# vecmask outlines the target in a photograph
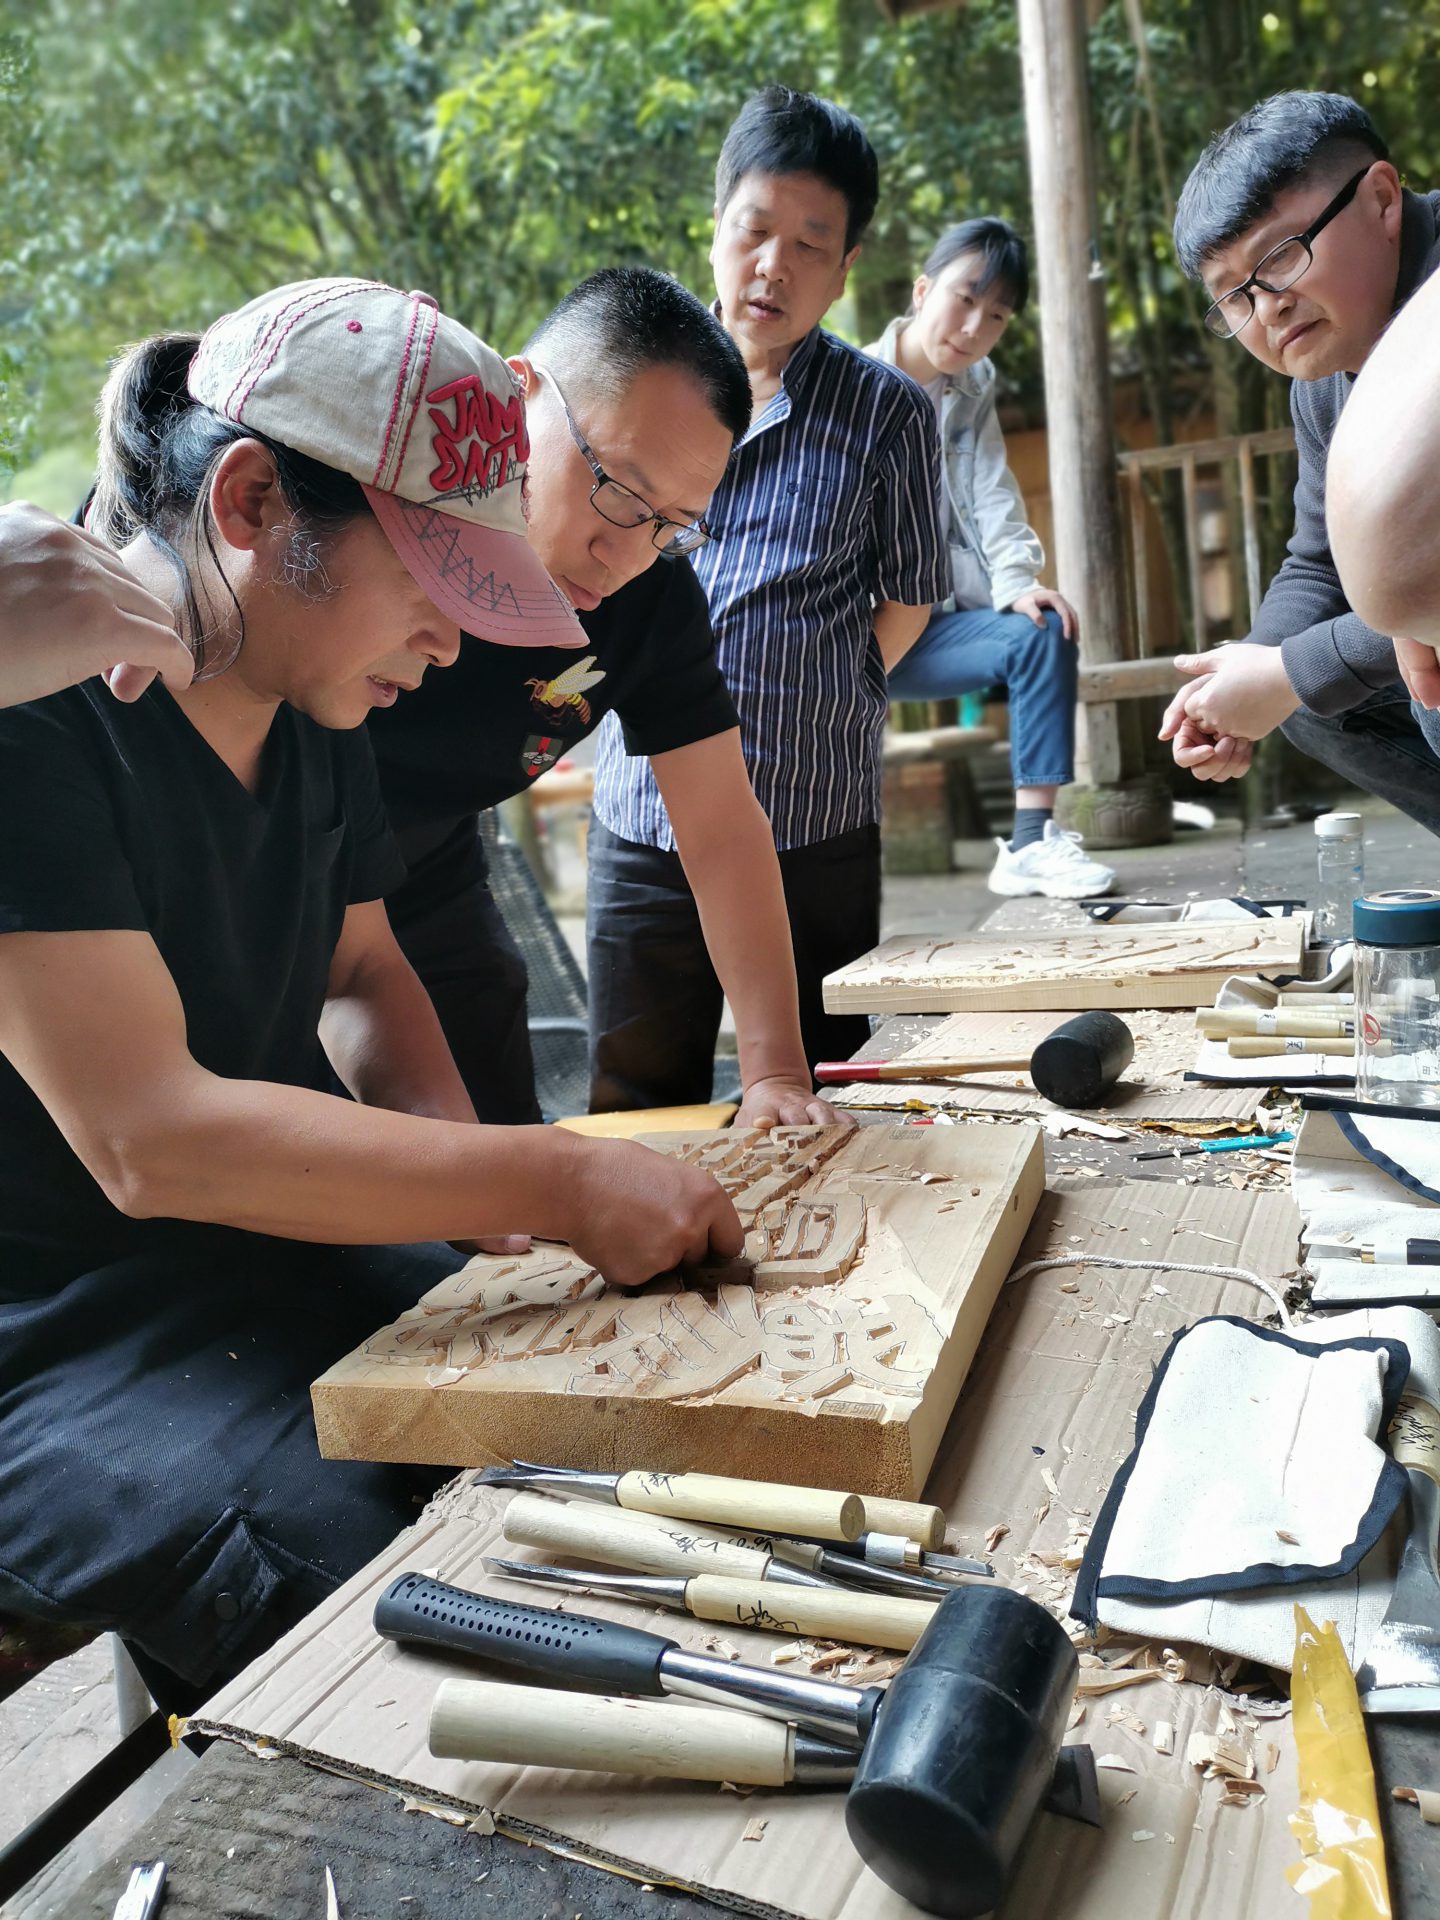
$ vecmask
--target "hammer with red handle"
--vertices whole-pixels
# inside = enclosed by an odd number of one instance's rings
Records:
[[[1060,1107],[1083,1108],[1102,1105],[1134,1057],[1134,1040],[1130,1028],[1112,1012],[1092,1009],[1069,1018],[1027,1054],[939,1059],[912,1056],[890,1061],[821,1062],[814,1067],[815,1078],[820,1084],[891,1081],[915,1083],[979,1073],[1013,1070],[1028,1071],[1037,1092]]]

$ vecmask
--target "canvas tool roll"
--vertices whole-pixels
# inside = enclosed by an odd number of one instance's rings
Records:
[[[1396,1545],[1386,1526],[1403,1507],[1406,1478],[1384,1447],[1383,1436],[1406,1383],[1430,1399],[1440,1390],[1440,1329],[1413,1307],[1358,1312],[1308,1323],[1294,1336],[1226,1317],[1204,1320],[1175,1337],[1137,1416],[1137,1443],[1106,1496],[1080,1571],[1072,1611],[1085,1621],[1157,1641],[1186,1640],[1288,1669],[1294,1650],[1294,1603],[1336,1623],[1354,1666],[1359,1664],[1388,1603]]]

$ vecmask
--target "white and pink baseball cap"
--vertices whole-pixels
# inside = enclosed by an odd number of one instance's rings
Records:
[[[468,633],[502,644],[579,647],[586,642],[574,610],[526,542],[523,490],[529,453],[523,395],[504,359],[440,309],[431,296],[353,277],[294,282],[266,294],[212,324],[200,342],[187,376],[193,399],[239,424],[360,480],[377,519],[406,567],[437,609]]]

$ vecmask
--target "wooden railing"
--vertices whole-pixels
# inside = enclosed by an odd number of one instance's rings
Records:
[[[1128,513],[1130,558],[1133,571],[1138,659],[1081,666],[1080,699],[1088,704],[1172,692],[1177,681],[1170,661],[1175,648],[1154,646],[1148,624],[1156,599],[1147,529],[1156,510],[1163,511],[1151,483],[1176,470],[1181,477],[1185,604],[1189,608],[1194,649],[1203,650],[1211,638],[1205,611],[1205,583],[1208,558],[1202,543],[1201,473],[1219,468],[1222,496],[1234,498],[1238,527],[1248,625],[1253,623],[1264,589],[1257,460],[1294,455],[1294,431],[1287,427],[1249,434],[1120,453],[1119,458],[1122,500]]]

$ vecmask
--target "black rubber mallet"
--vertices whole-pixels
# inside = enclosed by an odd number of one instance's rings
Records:
[[[592,1617],[497,1601],[412,1572],[401,1575],[376,1601],[375,1629],[392,1640],[471,1656],[581,1691],[648,1697],[670,1693],[791,1723],[803,1736],[818,1736],[809,1768],[781,1776],[817,1779],[844,1771],[836,1747],[857,1757],[845,1818],[853,1843],[876,1876],[931,1913],[978,1917],[999,1903],[1030,1820],[1043,1805],[1098,1824],[1096,1786],[1061,1745],[1078,1675],[1078,1656],[1057,1620],[1037,1603],[1005,1587],[969,1586],[949,1593],[889,1688],[862,1689],[690,1652],[668,1638]]]
[[[818,1084],[896,1081],[918,1083],[1000,1071],[1028,1071],[1037,1092],[1056,1105],[1071,1109],[1101,1106],[1134,1057],[1134,1038],[1127,1024],[1107,1010],[1091,1010],[1070,1017],[1027,1054],[930,1059],[912,1056],[886,1061],[820,1062],[813,1071]]]

